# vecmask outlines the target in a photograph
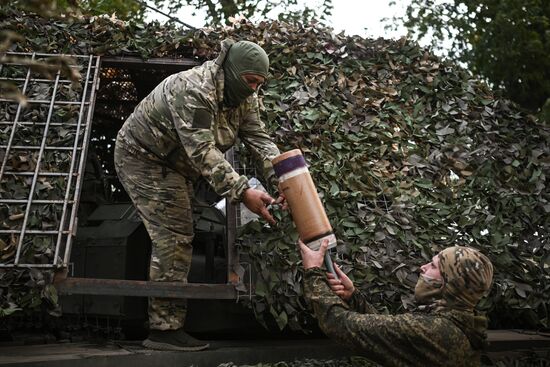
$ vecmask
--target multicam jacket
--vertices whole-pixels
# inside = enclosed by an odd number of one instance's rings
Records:
[[[222,50],[217,58],[192,69],[171,75],[162,82],[139,104],[120,130],[117,139],[117,145],[131,153],[140,153],[194,180],[202,175],[218,194],[229,198],[234,202],[240,199],[243,191],[248,187],[248,178],[238,174],[224,157],[223,153],[233,146],[238,138],[262,161],[263,177],[272,183],[276,183],[270,160],[279,154],[279,150],[271,140],[259,116],[258,97],[255,93],[237,107],[232,109],[223,106],[224,73],[222,64],[228,50],[234,41],[226,40],[222,42]]]
[[[345,302],[332,292],[326,282],[326,275],[318,268],[305,270],[304,291],[306,298],[312,306],[321,328],[329,337],[383,366],[480,366],[480,350],[483,345],[487,325],[486,319],[469,312],[451,310],[442,312],[421,314],[383,315],[377,313],[373,306],[368,303],[364,294],[360,291],[356,290],[349,302]]]

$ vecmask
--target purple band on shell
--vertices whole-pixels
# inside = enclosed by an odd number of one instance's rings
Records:
[[[278,178],[285,174],[299,168],[307,167],[307,165],[303,155],[296,155],[283,160],[274,165],[273,168]]]

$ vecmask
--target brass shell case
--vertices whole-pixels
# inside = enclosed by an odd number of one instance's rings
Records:
[[[279,183],[280,189],[284,195],[292,213],[292,217],[298,231],[300,238],[306,243],[313,241],[325,236],[332,234],[332,227],[327,217],[313,181],[309,172],[307,166],[295,169],[279,177]],[[284,153],[271,160],[274,165],[292,157],[303,154],[298,148]]]

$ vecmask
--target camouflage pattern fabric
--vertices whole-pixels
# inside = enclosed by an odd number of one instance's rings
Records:
[[[469,338],[462,328],[466,329],[472,336],[476,337],[485,330],[484,318],[477,317],[471,312],[456,311],[390,315],[377,314],[375,310],[367,301],[362,293],[355,291],[349,304],[343,301],[331,291],[326,281],[326,274],[319,267],[305,270],[304,285],[305,297],[312,306],[320,327],[326,335],[356,352],[383,366],[480,366],[480,351],[474,348]]]
[[[469,247],[455,246],[443,250],[438,254],[440,271],[443,278],[442,299],[436,302],[438,308],[443,309],[448,308],[472,311],[481,298],[487,294],[491,287],[493,276],[493,267],[489,259],[483,254],[477,250]]]
[[[149,273],[149,280],[154,281],[172,282],[177,281],[186,282],[189,269],[191,263],[193,234],[192,211],[190,195],[193,191],[192,186],[185,177],[171,169],[166,170],[158,159],[152,156],[140,153],[133,154],[116,145],[115,150],[115,165],[120,181],[130,196],[152,240],[152,249]],[[183,327],[186,311],[186,300],[179,300],[156,298],[150,298],[149,303],[149,320],[150,328],[160,330],[177,329]]]
[[[224,76],[222,64],[233,41],[225,40],[218,58],[193,69],[175,74],[165,79],[139,104],[118,133],[115,151],[115,166],[120,180],[139,212],[153,243],[149,278],[153,281],[186,281],[191,262],[193,231],[191,197],[193,191],[192,184],[203,177],[219,195],[227,197],[233,202],[239,201],[248,184],[248,178],[237,174],[223,155],[240,138],[254,156],[262,162],[264,180],[276,187],[277,182],[271,163],[272,158],[280,154],[275,144],[271,141],[259,116],[258,96],[254,93],[236,108],[223,107]],[[186,311],[186,301],[151,298],[149,304],[150,329],[173,330],[183,327]]]
[[[434,307],[436,302],[440,300],[442,296],[443,286],[443,278],[435,278],[428,275],[424,273],[420,273],[414,291],[414,298],[416,303],[420,305],[430,305],[427,307]]]
[[[139,152],[151,154],[164,164],[192,181],[202,176],[219,195],[227,197],[233,202],[240,201],[243,192],[248,186],[248,178],[238,174],[226,160],[223,153],[233,146],[239,137],[257,159],[263,162],[261,175],[264,182],[276,186],[277,182],[270,161],[281,152],[271,140],[259,115],[259,102],[255,93],[234,109],[223,105],[224,75],[222,64],[230,47],[235,41],[223,40],[221,54],[215,59],[193,69],[171,75],[162,82],[139,104],[118,133],[116,144],[131,152]]]

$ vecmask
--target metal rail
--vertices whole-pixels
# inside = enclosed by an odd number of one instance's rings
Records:
[[[37,52],[32,54],[38,57],[56,57],[65,56],[70,57],[74,59],[86,59],[90,56],[86,55],[78,55],[74,54],[70,55],[64,55],[45,53],[44,53]],[[27,56],[29,55],[29,53],[23,52],[7,52],[6,55]],[[15,63],[11,62],[9,63],[5,63],[5,65],[20,65],[19,63]]]
[[[83,141],[85,142],[83,151],[81,155],[78,170],[80,176],[76,183],[73,200],[74,203],[79,203],[80,199],[81,189],[84,174],[85,166],[91,133],[91,123],[95,104],[96,103],[92,103],[88,110],[86,126]],[[77,226],[76,220],[77,210],[77,206],[73,205],[70,219],[69,228],[73,235],[69,237],[65,248],[64,261],[63,259],[64,264],[68,264],[70,257],[70,252],[75,233],[73,229]],[[95,93],[99,86],[99,82],[100,58],[96,57],[95,73],[93,79],[93,83],[91,91],[91,101],[95,102]]]
[[[29,196],[27,203],[21,232],[19,238],[16,255],[14,263],[15,265],[19,264],[26,228],[31,210],[31,207],[33,196],[38,179],[40,168],[46,145],[46,141],[48,134],[49,125],[53,112],[53,108],[55,104],[55,98],[58,86],[58,81],[60,77],[60,70],[56,74],[56,81],[53,88],[52,97],[49,106],[48,115],[44,129],[44,131],[39,149],[39,154],[37,159]]]
[[[4,148],[4,146],[0,147],[5,149],[6,149],[4,158],[0,167],[0,181],[1,183],[4,174],[5,168],[9,155],[10,148],[12,144],[16,129],[18,120],[23,106],[23,102],[20,102],[17,108],[17,111],[13,122],[11,131],[7,146]],[[25,95],[29,82],[31,73],[30,67],[27,71],[27,73],[22,91],[20,92]],[[31,60],[34,60],[36,55],[34,52],[31,57]]]
[[[18,122],[16,123],[20,126],[45,126],[46,122]],[[52,127],[62,127],[60,126],[67,127],[76,127],[77,125],[78,124],[62,123],[55,123],[51,122],[49,126]],[[12,125],[12,122],[8,122],[0,121],[0,125]]]
[[[67,210],[75,166],[77,151],[83,148],[84,152],[80,156],[80,161],[78,167],[82,178],[84,170],[84,163],[86,159],[86,154],[88,145],[90,128],[88,123],[84,126],[85,134],[82,144],[82,148],[79,147],[79,141],[80,131],[82,127],[82,117],[84,113],[84,106],[88,104],[87,102],[90,72],[93,60],[93,56],[89,56],[88,66],[78,118],[75,136],[75,140],[73,144],[72,155],[73,159],[71,161],[68,179],[59,227],[59,232],[56,243],[54,259],[54,266],[58,264],[58,258],[63,234],[62,232],[65,225]],[[70,249],[72,236],[68,236],[65,248],[65,254],[62,265],[67,264],[69,260]],[[73,205],[71,215],[69,226],[69,231],[73,231],[73,226],[76,219],[76,211],[77,205]],[[78,193],[81,180],[78,180],[76,186],[74,195],[75,199],[73,202],[78,204]],[[99,67],[99,58],[97,58],[95,68],[94,81],[96,80]],[[90,107],[86,121],[91,122],[91,109]],[[91,87],[94,88],[91,93],[95,91],[95,85]],[[76,236],[76,231],[73,232]]]
[[[127,56],[115,57],[117,56],[108,56],[102,58],[102,64],[106,67],[142,68],[147,67],[153,69],[161,69],[165,71],[175,71],[173,72],[181,71],[183,67],[189,68],[200,65],[201,61],[185,58],[178,59],[158,58],[152,58],[145,60],[139,57]]]
[[[51,172],[43,172],[38,176],[53,177],[66,177],[70,174],[67,173]],[[24,172],[10,171],[6,171],[5,173],[6,175],[19,176],[31,176],[34,174],[31,172]],[[5,201],[0,199],[0,203]]]
[[[237,293],[234,286],[229,284],[213,284],[170,282],[157,282],[133,280],[103,279],[81,278],[66,278],[54,284],[59,294],[64,295],[72,294],[91,295],[102,295],[125,296],[148,297],[176,298],[197,299],[236,299]]]
[[[230,200],[226,198],[226,228],[227,250],[227,279],[229,283],[237,284],[242,283],[243,279],[240,279],[236,267],[239,262],[239,255],[236,246],[237,213],[237,205],[232,204]],[[230,148],[225,154],[226,159],[235,167],[235,162],[234,149]]]
[[[36,146],[11,146],[0,145],[0,148],[8,149],[10,148],[16,150],[14,149],[23,150],[40,150],[41,152],[46,151],[70,151],[73,149],[70,147],[64,147],[52,146],[48,147]],[[50,126],[45,125],[48,127]]]
[[[55,103],[58,105],[80,105],[84,104],[82,102],[74,101],[56,101]],[[48,103],[51,101],[46,100],[26,99],[26,103],[30,103],[43,104]],[[4,98],[0,98],[0,102],[13,102],[13,100]],[[90,103],[85,101],[84,105],[88,105]],[[56,84],[58,85],[61,83],[57,82]]]
[[[19,102],[13,121],[0,121],[1,126],[11,126],[8,143],[0,141],[0,148],[5,150],[0,171],[0,182],[4,184],[11,180],[26,180],[30,187],[27,198],[0,196],[0,204],[7,206],[10,213],[17,213],[21,206],[22,223],[13,228],[2,228],[0,234],[9,234],[18,242],[14,258],[10,257],[6,263],[0,263],[0,268],[28,267],[47,268],[56,268],[65,267],[69,261],[70,249],[75,231],[77,209],[91,128],[91,121],[98,82],[99,64],[99,57],[84,55],[56,55],[41,53],[32,53],[9,52],[7,55],[19,57],[1,65],[3,74],[0,80],[16,83],[24,82],[21,92],[26,97],[27,109],[37,107],[48,116],[37,123],[26,118],[20,122],[24,104]],[[60,69],[53,79],[34,78],[29,65],[39,58],[54,57],[72,57],[78,64],[70,67],[84,69],[84,77],[80,82],[82,88],[68,95],[62,93],[61,84],[66,88],[71,81],[62,78]],[[35,236],[50,238],[53,256],[47,264],[36,264],[23,256],[26,246],[34,241]],[[54,213],[56,230],[49,225],[40,229],[29,227],[31,213],[41,205],[48,205],[50,211]],[[62,179],[57,183],[61,186],[59,195],[51,197],[42,195],[38,199],[36,189],[40,180],[48,177]],[[26,170],[8,169],[8,161],[19,154],[32,154],[35,165]],[[62,152],[67,158],[63,164],[52,167],[45,167],[44,162],[48,154]],[[28,127],[40,128],[41,139],[37,139],[35,145],[18,136],[17,130],[22,129],[23,133],[32,132]],[[57,120],[53,117],[57,108],[70,108],[72,105],[80,108],[65,110],[78,122]],[[28,96],[36,85],[49,87],[47,99],[39,97],[35,99]],[[70,130],[69,134],[60,140],[56,136],[60,128]],[[0,102],[8,106],[15,101],[0,97]],[[56,145],[51,145],[51,136],[55,137]],[[25,72],[25,79],[18,76]],[[11,65],[12,69],[5,67]]]

